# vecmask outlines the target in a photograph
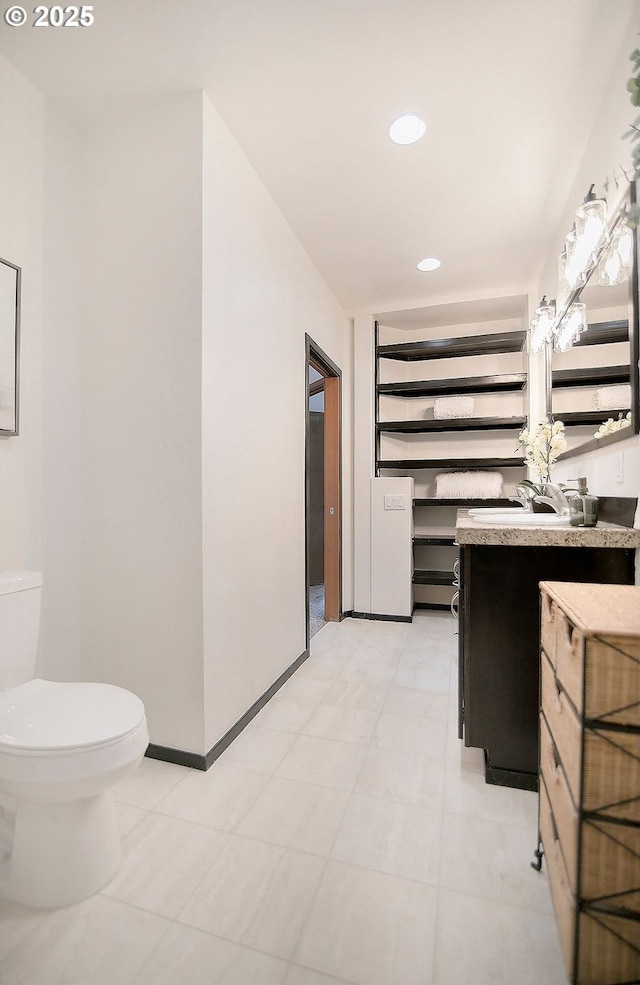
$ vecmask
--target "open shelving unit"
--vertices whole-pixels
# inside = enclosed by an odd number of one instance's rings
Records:
[[[621,384],[629,384],[631,380],[631,371],[629,337],[629,323],[626,318],[592,323],[570,351],[560,357],[554,354],[554,361],[564,363],[578,362],[583,363],[585,359],[583,348],[589,346],[589,365],[569,365],[553,369],[551,375],[553,416],[564,423],[566,428],[589,427],[593,432],[608,418],[626,414],[630,406],[613,409],[596,410],[586,406],[594,389]],[[626,352],[629,362],[610,364],[611,349],[607,358],[603,357],[607,346],[626,342],[626,350],[619,344],[616,350],[618,358]],[[569,398],[574,409],[563,409],[569,405]],[[578,409],[581,403],[585,405],[583,409]]]
[[[456,509],[474,506],[512,506],[508,497],[443,499],[431,494],[437,472],[507,470],[514,483],[524,476],[524,457],[517,452],[513,435],[525,426],[524,395],[527,385],[526,358],[516,356],[524,352],[526,331],[499,331],[389,343],[381,341],[382,326],[376,325],[375,354],[375,475],[413,475],[417,487],[413,504],[414,608],[449,609],[455,588],[454,562],[457,554],[454,534]],[[478,395],[485,406],[472,417],[434,418],[432,397]],[[394,365],[423,364],[408,370],[392,370]],[[501,414],[503,396],[507,395],[507,412]],[[483,374],[476,371],[490,362],[490,371]],[[450,360],[465,360],[456,376],[456,363]],[[508,354],[517,354],[502,365],[501,358]],[[448,359],[444,374],[437,368]]]

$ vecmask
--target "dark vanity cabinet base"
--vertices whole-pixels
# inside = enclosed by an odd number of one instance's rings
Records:
[[[459,639],[459,733],[465,744],[485,750],[485,778],[487,782],[533,790],[537,789],[538,765],[539,652],[539,582],[543,580],[609,584],[634,584],[635,549],[579,547],[490,546],[472,544],[460,546],[461,589]]]

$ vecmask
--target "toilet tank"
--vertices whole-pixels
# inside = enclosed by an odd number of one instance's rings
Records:
[[[38,639],[42,583],[43,579],[41,573],[30,571],[1,571],[0,576],[0,692],[34,679]]]

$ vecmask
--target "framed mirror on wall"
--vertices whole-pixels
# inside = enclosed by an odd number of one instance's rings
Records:
[[[20,316],[21,268],[7,260],[0,259],[0,435],[17,435],[19,419],[19,352]]]
[[[549,353],[547,380],[547,408],[554,418],[564,422],[568,446],[561,459],[602,447],[640,433],[640,391],[638,367],[639,348],[638,263],[638,230],[629,228],[625,221],[626,212],[636,201],[636,185],[631,183],[614,211],[609,223],[610,241],[625,234],[628,253],[626,269],[616,271],[609,265],[610,251],[603,250],[600,259],[589,272],[584,283],[578,285],[563,305],[567,314],[572,305],[583,306],[587,329],[583,328],[578,339],[559,352],[555,347]]]

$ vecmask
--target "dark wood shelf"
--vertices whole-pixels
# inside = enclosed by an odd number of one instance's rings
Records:
[[[427,359],[436,359],[522,351],[527,334],[523,331],[519,332],[492,333],[482,336],[447,338],[417,342],[389,344],[377,347],[377,357],[407,361],[415,361]]]
[[[423,585],[446,586],[451,587],[455,578],[453,571],[445,571],[429,569],[416,569],[413,573],[412,580],[413,584]]]
[[[552,388],[566,388],[579,386],[621,384],[630,382],[630,365],[617,365],[605,367],[593,367],[552,371]]]
[[[629,340],[629,329],[628,320],[615,320],[606,322],[590,324],[587,331],[582,333],[579,340],[573,346],[580,346],[624,342]]]
[[[414,611],[417,610],[445,611],[450,612],[450,603],[436,603],[430,602],[414,601],[413,607]]]
[[[603,423],[610,418],[617,419],[619,414],[625,416],[629,409],[628,407],[623,409],[602,410],[594,411],[583,411],[554,414],[555,419],[563,422],[565,426],[598,425]]]
[[[420,534],[418,535],[414,535],[413,540],[414,546],[455,546],[455,538],[452,534],[446,535],[435,535]]]
[[[509,457],[507,458],[432,459],[420,459],[378,460],[377,469],[398,469],[405,470],[440,469],[463,470],[480,470],[490,468],[524,468],[524,458]]]
[[[450,499],[432,497],[414,498],[414,506],[423,504],[429,506],[439,506],[463,508],[484,507],[501,507],[519,509],[513,501],[507,498],[476,498],[470,499],[458,498]]]
[[[378,394],[406,397],[410,398],[443,395],[457,395],[463,393],[493,393],[523,390],[526,385],[527,377],[525,373],[490,375],[476,377],[443,379],[426,381],[404,382],[378,384],[377,389]]]
[[[403,433],[466,432],[464,431],[522,429],[526,422],[526,417],[511,417],[505,418],[489,417],[479,418],[472,418],[427,419],[389,422],[383,422],[376,425],[378,432]]]

